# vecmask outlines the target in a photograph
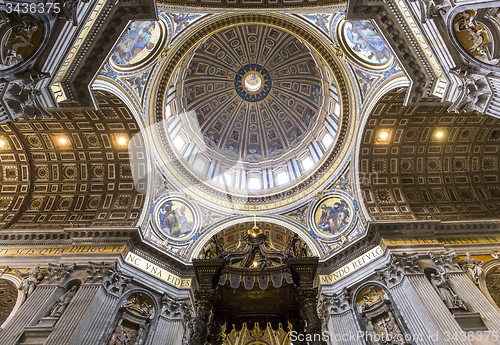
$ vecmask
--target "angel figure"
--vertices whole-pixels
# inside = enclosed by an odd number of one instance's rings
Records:
[[[19,285],[19,290],[23,291],[26,300],[30,296],[37,286],[39,284],[42,282],[45,276],[45,272],[40,268],[40,265],[38,265],[33,269],[27,268],[25,272],[21,272],[16,269],[14,270],[18,275],[22,277],[22,281],[20,287]]]

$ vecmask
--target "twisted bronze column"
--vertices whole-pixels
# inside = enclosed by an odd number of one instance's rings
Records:
[[[189,343],[191,345],[205,345],[207,340],[208,330],[208,326],[210,322],[216,298],[213,290],[195,290],[195,296],[196,314],[193,321],[193,327],[191,331],[191,335]]]

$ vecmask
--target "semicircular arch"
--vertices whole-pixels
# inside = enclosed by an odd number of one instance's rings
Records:
[[[229,220],[218,225],[207,231],[197,239],[187,259],[190,263],[194,258],[198,258],[202,250],[214,235],[227,228],[241,223],[258,221],[256,222],[265,222],[278,225],[298,234],[304,240],[311,251],[312,255],[323,259],[323,252],[316,242],[304,228],[286,220],[270,216],[242,216]]]

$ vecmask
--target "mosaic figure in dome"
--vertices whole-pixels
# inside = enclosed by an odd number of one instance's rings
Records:
[[[382,36],[378,33],[370,22],[366,21],[347,21],[345,25],[345,34],[347,41],[347,43],[352,50],[364,60],[370,63],[383,64],[389,60],[391,54]]]
[[[131,25],[124,37],[120,40],[112,54],[111,60],[119,65],[129,65],[138,62],[148,55],[155,46],[155,45],[158,40],[160,33],[159,25],[153,21],[139,21],[131,24]]]
[[[332,234],[338,233],[342,231],[349,224],[349,220],[350,216],[349,207],[345,200],[338,199],[333,205],[329,205],[325,203],[321,205],[320,209],[321,211],[321,215],[319,221],[317,221],[316,226],[321,230],[327,233]]]
[[[163,231],[168,235],[175,237],[180,237],[189,233],[193,228],[193,222],[188,219],[189,215],[189,211],[185,208],[187,207],[181,204],[174,201],[168,201],[160,207],[159,212],[160,226]],[[192,214],[190,218],[192,219]]]

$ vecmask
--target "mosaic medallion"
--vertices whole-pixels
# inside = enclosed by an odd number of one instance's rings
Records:
[[[146,62],[158,51],[160,45],[159,42],[163,40],[165,28],[161,21],[138,21],[132,23],[123,36],[116,45],[109,60],[117,67],[134,67]]]
[[[373,25],[369,21],[363,20],[351,20],[349,21],[342,21],[339,25],[339,40],[348,55],[354,60],[362,65],[381,68],[388,66],[393,59],[390,51],[384,39],[381,34],[377,32]]]
[[[351,203],[345,198],[339,195],[332,195],[326,197],[317,204],[312,213],[312,222],[314,228],[319,235],[325,237],[336,236],[342,233],[350,227],[354,218],[354,209]]]
[[[184,199],[176,197],[170,197],[165,199],[160,203],[157,206],[155,210],[154,217],[155,222],[160,234],[165,236],[170,239],[176,240],[180,240],[188,238],[198,226],[198,217],[193,205]]]

